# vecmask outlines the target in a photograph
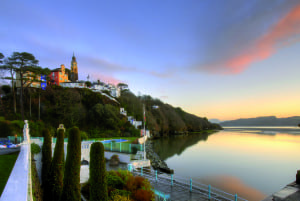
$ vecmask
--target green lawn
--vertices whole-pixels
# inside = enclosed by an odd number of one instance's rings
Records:
[[[13,168],[16,160],[18,156],[19,152],[15,153],[7,155],[0,155],[0,195],[1,195],[3,191],[8,179]]]
[[[132,143],[136,138],[140,138],[138,137],[111,137],[109,138],[89,138],[89,140],[95,140],[100,141],[114,139],[125,139],[129,141],[126,142],[122,142],[125,143]]]

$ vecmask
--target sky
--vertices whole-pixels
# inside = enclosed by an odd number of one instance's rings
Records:
[[[31,52],[39,61],[39,65],[53,69],[63,64],[70,68],[73,51],[78,63],[79,79],[86,80],[89,74],[92,81],[99,80],[116,84],[120,82],[127,83],[132,92],[150,95],[174,106],[201,117],[214,118],[225,120],[273,115],[279,117],[300,116],[300,95],[299,91],[300,81],[300,0],[168,0],[99,0],[95,1],[67,0],[60,1],[2,0],[0,8],[0,50],[5,56],[9,56],[14,52]]]

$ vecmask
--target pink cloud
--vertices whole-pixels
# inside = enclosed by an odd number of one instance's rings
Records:
[[[123,82],[122,81],[117,79],[112,76],[102,74],[98,73],[93,73],[92,76],[93,79],[98,80],[98,79],[103,82],[110,83],[116,85],[119,83]]]
[[[114,77],[113,76],[102,73],[96,72],[91,72],[93,73],[88,72],[80,73],[79,71],[79,78],[85,80],[87,80],[87,76],[91,77],[90,78],[89,80],[91,81],[95,81],[100,80],[102,82],[108,83],[116,85],[119,83],[123,83],[124,82]]]
[[[224,61],[219,62],[212,65],[206,66],[209,71],[213,73],[235,74],[239,73],[243,71],[253,63],[266,59],[273,55],[279,48],[299,42],[299,39],[296,40],[295,37],[299,37],[300,31],[300,5],[293,9],[283,17],[273,26],[267,31],[267,33],[253,43],[253,45],[239,54],[232,57]]]

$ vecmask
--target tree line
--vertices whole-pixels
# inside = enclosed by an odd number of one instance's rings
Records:
[[[121,105],[124,107],[127,112],[128,116],[132,116],[139,120],[143,119],[143,105],[145,105],[146,115],[146,128],[152,131],[152,134],[157,137],[163,136],[167,136],[179,134],[185,134],[191,132],[199,132],[207,130],[216,129],[223,129],[217,124],[210,123],[206,117],[199,117],[188,113],[184,111],[179,107],[175,108],[169,104],[163,103],[160,99],[155,99],[148,95],[140,96],[135,96],[131,91],[124,91],[119,100]]]
[[[78,126],[81,130],[86,131],[89,137],[135,136],[139,136],[139,131],[131,125],[126,116],[120,114],[120,107],[124,107],[128,113],[128,116],[132,116],[139,121],[143,121],[143,105],[145,105],[147,118],[146,126],[156,137],[165,136],[176,134],[184,134],[188,132],[197,132],[210,129],[221,129],[219,125],[210,123],[205,117],[198,117],[188,113],[179,108],[175,108],[168,104],[164,103],[158,99],[154,99],[150,96],[136,96],[128,90],[122,91],[121,95],[116,102],[98,93],[96,93],[88,89],[66,88],[54,85],[47,86],[45,90],[30,87],[30,83],[35,82],[41,82],[36,78],[42,74],[48,75],[51,70],[38,66],[38,61],[32,54],[24,52],[15,52],[9,57],[4,57],[0,54],[0,69],[4,70],[10,76],[2,78],[11,80],[11,86],[1,86],[2,99],[0,98],[1,109],[0,114],[8,120],[23,119],[40,122],[32,125],[42,128],[47,125],[54,136],[57,125],[63,123],[68,128]],[[21,84],[20,87],[16,88],[15,82],[16,77]],[[31,71],[31,77],[24,77],[24,73]],[[157,105],[158,109],[152,107]],[[126,84],[120,83],[126,86]]]

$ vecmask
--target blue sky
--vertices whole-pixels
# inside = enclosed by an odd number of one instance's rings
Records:
[[[108,82],[126,82],[134,93],[148,94],[194,114],[223,120],[247,117],[274,115],[282,117],[300,115],[299,103],[300,97],[296,92],[299,88],[300,58],[298,54],[300,50],[300,0],[277,0],[269,1],[253,0],[249,1],[239,0],[184,0],[145,1],[137,0],[85,1],[39,1],[3,0],[0,9],[0,52],[8,56],[15,51],[26,51],[34,54],[42,67],[56,68],[63,64],[70,68],[71,57],[74,50],[78,63],[80,79],[85,79],[89,73],[93,80],[99,79]]]

